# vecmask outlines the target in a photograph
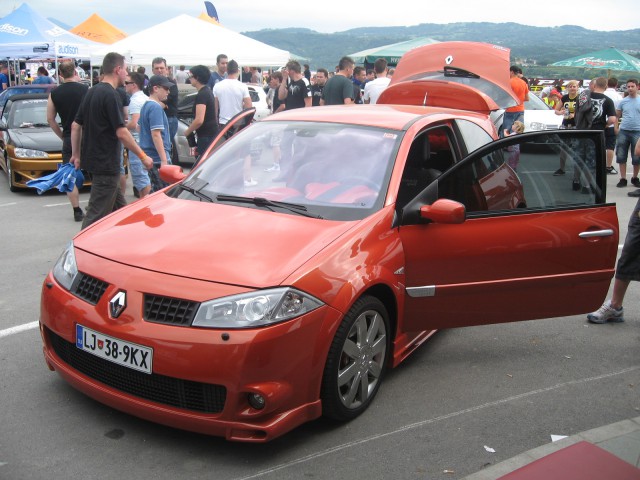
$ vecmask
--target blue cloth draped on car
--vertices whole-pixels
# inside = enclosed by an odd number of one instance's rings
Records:
[[[79,190],[83,186],[84,180],[84,176],[81,171],[68,163],[66,163],[58,166],[58,170],[55,172],[37,179],[30,180],[25,184],[29,187],[37,189],[37,193],[40,194],[53,188],[57,188],[61,192],[69,192],[73,191],[73,187],[77,186]]]

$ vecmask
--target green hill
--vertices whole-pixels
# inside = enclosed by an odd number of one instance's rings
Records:
[[[278,48],[284,49],[308,59],[312,69],[323,67],[332,70],[342,56],[366,49],[420,37],[428,37],[441,41],[474,41],[501,45],[510,48],[513,62],[525,66],[525,74],[531,77],[548,74],[547,64],[577,55],[613,46],[634,56],[640,56],[640,29],[620,31],[597,31],[569,25],[558,27],[535,27],[512,23],[482,23],[427,24],[405,27],[366,27],[328,34],[300,28],[268,29],[242,33],[248,36]],[[578,69],[551,69],[556,75],[577,76],[581,74]],[[596,72],[591,70],[587,76],[595,76]]]

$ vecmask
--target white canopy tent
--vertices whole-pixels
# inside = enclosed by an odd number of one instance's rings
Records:
[[[138,65],[150,65],[153,59],[160,56],[166,59],[169,65],[177,65],[181,64],[192,65],[198,64],[215,65],[217,55],[223,53],[240,64],[246,66],[283,66],[289,59],[289,51],[281,50],[245,36],[219,25],[183,14],[139,32],[112,44],[92,51],[91,59],[93,64],[100,65],[105,55],[110,52],[117,52],[127,57],[127,62]]]

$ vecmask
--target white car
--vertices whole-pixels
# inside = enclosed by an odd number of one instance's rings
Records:
[[[178,115],[179,119],[178,128],[175,138],[175,148],[172,154],[172,163],[182,165],[193,165],[195,162],[195,157],[191,155],[187,140],[184,133],[192,119],[191,114],[196,93],[195,88],[188,86],[180,85],[180,92],[181,94],[178,106]],[[267,97],[263,88],[256,84],[247,84],[252,102],[252,106],[256,109],[255,120],[259,120],[269,115],[270,111],[267,102]]]
[[[559,115],[541,99],[531,91],[529,95],[529,100],[525,102],[524,120],[525,132],[532,132],[537,131],[558,129],[562,122],[563,117]],[[500,132],[503,119],[504,110],[498,110],[491,113],[491,118],[499,133]]]

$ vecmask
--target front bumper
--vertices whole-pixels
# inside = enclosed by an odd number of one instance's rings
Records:
[[[37,179],[55,172],[62,162],[62,158],[61,154],[52,154],[47,158],[37,158],[29,159],[10,157],[7,158],[7,162],[11,162],[11,170],[13,178],[13,186],[20,188],[28,188],[26,184],[29,180]]]
[[[189,293],[198,301],[228,294],[232,287],[141,270],[112,262],[76,250],[79,265],[84,273],[90,259],[91,273],[102,272],[101,277],[108,285],[94,306],[63,289],[50,274],[45,280],[42,292],[40,323],[46,363],[74,387],[100,402],[144,419],[178,428],[240,441],[263,442],[275,438],[300,425],[321,415],[320,387],[328,349],[342,314],[326,305],[296,319],[260,329],[234,330],[204,329],[154,323],[142,319],[144,292],[175,297]],[[75,327],[77,323],[116,338],[153,348],[153,374],[149,375],[116,365],[75,348]],[[109,300],[119,291],[127,291],[127,307],[120,317],[114,319],[109,316]],[[249,405],[248,396],[257,393],[265,399],[265,407],[258,410]]]

